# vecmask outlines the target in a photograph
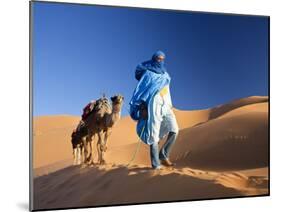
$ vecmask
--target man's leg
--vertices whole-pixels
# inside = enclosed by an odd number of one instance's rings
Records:
[[[174,132],[169,132],[168,136],[166,141],[162,147],[159,153],[159,158],[160,160],[164,160],[169,159],[169,155],[171,151],[172,147],[176,140],[178,133]]]
[[[159,143],[155,142],[154,143],[150,145],[150,150],[151,164],[153,168],[155,168],[160,167],[159,154],[158,148],[158,144]]]

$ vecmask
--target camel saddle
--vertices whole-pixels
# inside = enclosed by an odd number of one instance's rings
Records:
[[[88,129],[85,121],[89,115],[95,112],[101,116],[104,115],[101,113],[100,115],[99,112],[103,110],[104,111],[109,111],[111,110],[111,106],[109,100],[105,97],[103,97],[95,101],[92,101],[86,105],[83,109],[82,119],[79,123],[75,131],[76,132],[80,133],[79,134],[84,136],[84,135],[88,134]],[[96,118],[98,119],[102,117],[97,116]]]

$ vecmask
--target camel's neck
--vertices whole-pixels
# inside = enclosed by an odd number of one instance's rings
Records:
[[[122,104],[116,104],[112,106],[112,113],[110,115],[109,125],[112,126],[119,120],[121,116],[121,112]]]
[[[116,104],[112,106],[112,114],[116,114],[121,113],[121,111],[122,105],[120,104]]]

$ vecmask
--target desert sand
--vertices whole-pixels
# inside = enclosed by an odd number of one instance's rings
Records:
[[[64,115],[52,116],[42,116],[34,118],[34,158],[33,162],[34,178],[34,209],[95,206],[181,200],[191,200],[212,198],[265,195],[269,195],[268,172],[269,131],[268,126],[268,96],[251,96],[226,103],[210,109],[189,111],[174,110],[180,129],[179,136],[171,154],[171,160],[177,163],[175,167],[157,171],[150,169],[149,147],[142,143],[134,161],[127,166],[133,155],[139,141],[135,131],[136,123],[127,116],[123,117],[117,124],[108,142],[108,149],[105,155],[107,164],[101,166],[97,165],[90,167],[72,166],[72,149],[70,141],[70,134],[79,121],[80,117]]]

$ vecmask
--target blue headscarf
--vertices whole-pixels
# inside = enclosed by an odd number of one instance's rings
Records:
[[[144,62],[140,64],[136,67],[135,78],[139,81],[147,69],[148,70],[158,74],[162,74],[166,72],[166,69],[164,65],[164,61],[157,61],[157,59],[159,56],[163,56],[165,59],[165,55],[164,52],[160,51],[158,51],[154,53],[151,60],[147,61]]]

